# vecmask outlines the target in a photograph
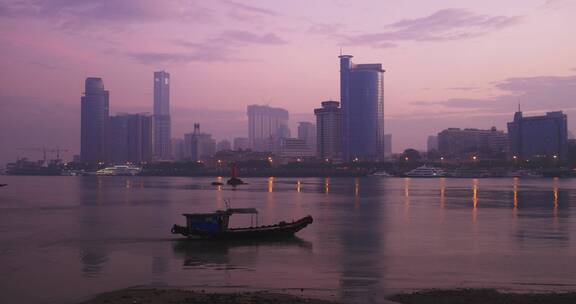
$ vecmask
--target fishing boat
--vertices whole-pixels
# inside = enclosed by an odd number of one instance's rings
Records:
[[[297,232],[301,230],[313,222],[313,218],[309,215],[298,220],[290,222],[282,221],[273,225],[258,226],[257,219],[258,210],[251,208],[228,208],[225,210],[218,210],[212,213],[199,213],[191,214],[185,213],[186,222],[185,226],[174,225],[171,230],[172,234],[180,234],[192,239],[261,239],[276,238],[293,236]],[[256,214],[256,226],[240,228],[229,228],[229,219],[234,214],[251,214],[251,224],[254,224],[253,218]]]

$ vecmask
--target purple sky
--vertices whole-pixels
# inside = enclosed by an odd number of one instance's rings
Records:
[[[393,134],[393,151],[400,151],[406,147],[425,148],[425,137],[448,127],[505,128],[519,102],[528,114],[563,109],[571,118],[576,111],[576,4],[574,0],[505,0],[463,1],[459,0],[353,1],[332,0],[252,1],[34,0],[0,1],[0,165],[21,155],[39,159],[40,154],[20,149],[47,146],[60,146],[79,152],[79,105],[85,76],[101,76],[111,96],[111,113],[150,111],[152,107],[152,72],[159,69],[170,71],[172,79],[171,97],[175,137],[191,131],[194,122],[200,122],[204,131],[212,133],[218,140],[247,135],[245,109],[248,104],[267,104],[289,109],[293,126],[300,120],[313,120],[312,109],[325,99],[339,99],[338,57],[341,47],[359,63],[381,63],[386,67],[385,90],[386,131]]]

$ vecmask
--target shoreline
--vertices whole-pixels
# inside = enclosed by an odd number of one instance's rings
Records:
[[[208,292],[203,289],[199,290],[176,288],[146,288],[134,287],[99,294],[92,298],[78,303],[81,304],[138,304],[185,303],[207,304],[216,303],[239,304],[270,304],[274,303],[281,304],[295,303],[318,304],[339,304],[347,302],[301,296],[289,293],[283,293],[275,291],[247,291],[225,292]],[[415,304],[536,304],[544,303],[553,304],[561,304],[576,303],[576,292],[527,292],[523,293],[503,291],[495,289],[472,288],[460,289],[428,289],[394,294],[382,298],[382,303]]]
[[[78,303],[81,304],[146,304],[179,303],[210,304],[224,303],[229,304],[324,304],[340,304],[340,302],[312,297],[302,296],[286,293],[282,293],[274,291],[251,291],[209,292],[202,289],[162,288],[146,288],[134,287],[101,293],[87,300]]]

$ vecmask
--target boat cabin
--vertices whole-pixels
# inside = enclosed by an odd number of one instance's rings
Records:
[[[187,227],[189,230],[193,230],[209,232],[215,232],[224,231],[228,230],[229,223],[229,219],[232,214],[249,214],[253,215],[258,213],[256,209],[252,208],[230,208],[225,210],[218,210],[212,213],[183,214],[186,218],[187,223]]]

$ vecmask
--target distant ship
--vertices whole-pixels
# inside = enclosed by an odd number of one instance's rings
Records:
[[[385,171],[378,171],[371,174],[374,176],[386,177],[390,177],[394,176]]]
[[[424,165],[410,171],[406,173],[406,176],[411,177],[442,177],[446,176],[446,175],[445,171],[439,168],[432,167]]]
[[[132,176],[136,175],[140,173],[142,169],[138,167],[126,165],[115,165],[117,166],[107,167],[105,168],[97,171],[95,175],[104,176]]]

